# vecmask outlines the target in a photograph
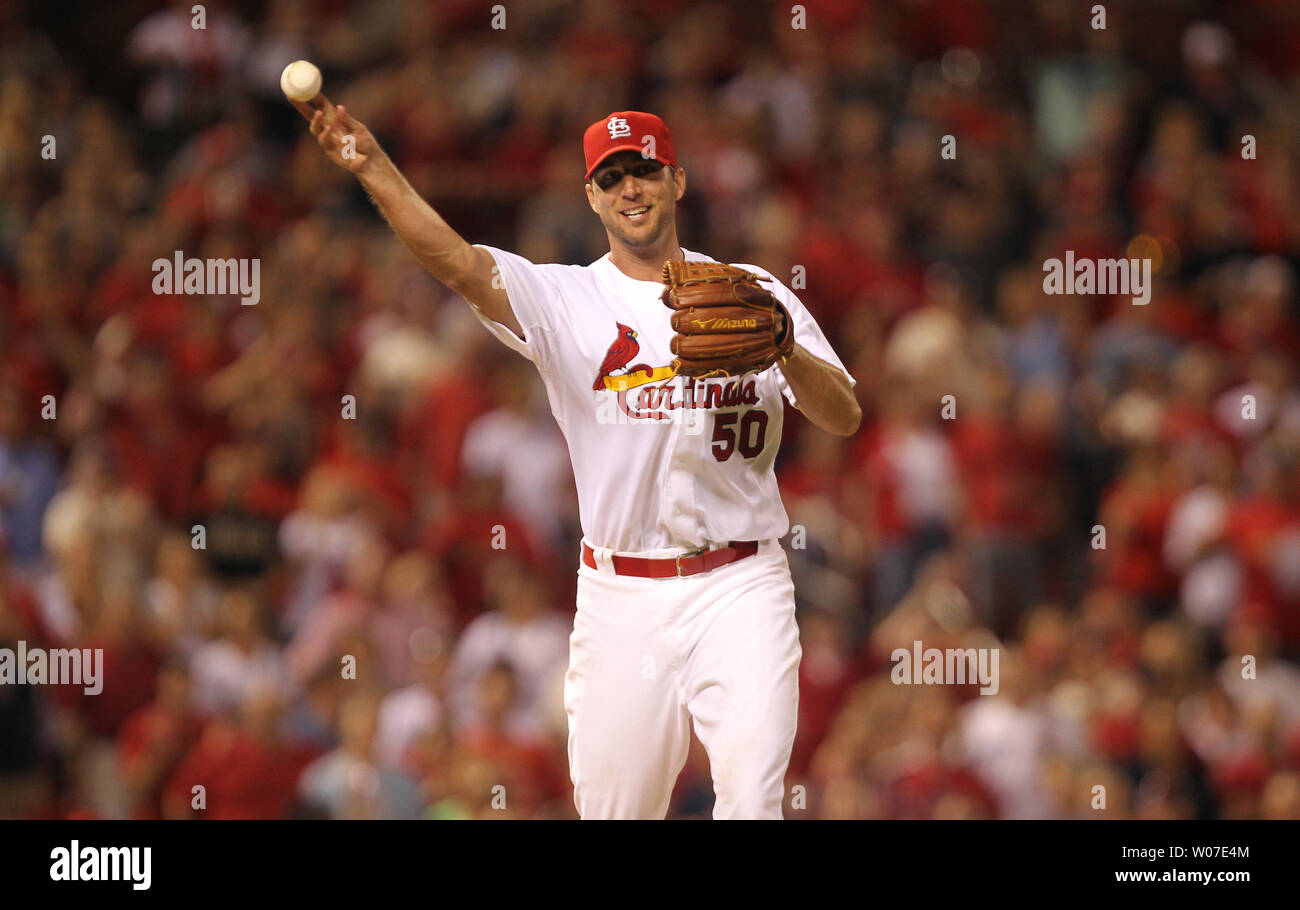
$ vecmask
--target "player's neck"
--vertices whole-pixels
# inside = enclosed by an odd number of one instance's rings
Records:
[[[663,263],[667,260],[685,258],[674,229],[659,243],[643,249],[631,248],[612,237],[610,238],[611,250],[610,261],[622,272],[632,278],[644,281],[658,281],[662,279]]]

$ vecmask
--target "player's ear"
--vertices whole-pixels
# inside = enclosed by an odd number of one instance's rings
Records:
[[[679,166],[673,167],[673,177],[676,187],[675,198],[679,201],[683,198],[686,187],[686,178],[685,171]]]
[[[584,185],[589,204],[593,211],[597,211],[594,188],[591,180],[586,180]]]

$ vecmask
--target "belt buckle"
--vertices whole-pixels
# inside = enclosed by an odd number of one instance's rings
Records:
[[[674,558],[676,569],[676,576],[679,578],[685,577],[682,574],[681,560],[684,558],[690,558],[706,552],[710,549],[706,547],[678,555]]]

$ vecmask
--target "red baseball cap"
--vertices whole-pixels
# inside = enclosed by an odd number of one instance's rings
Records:
[[[662,120],[656,115],[638,111],[622,111],[612,113],[590,125],[584,133],[584,151],[587,168],[585,179],[589,179],[594,171],[606,157],[616,152],[628,150],[641,152],[652,151],[651,157],[666,165],[676,166],[675,151],[670,132]]]

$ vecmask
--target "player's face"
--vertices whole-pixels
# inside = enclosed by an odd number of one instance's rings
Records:
[[[673,226],[676,202],[685,191],[684,175],[680,168],[668,168],[656,160],[643,158],[640,153],[629,151],[609,156],[593,174],[587,186],[588,198],[609,234],[631,247],[652,246]]]

